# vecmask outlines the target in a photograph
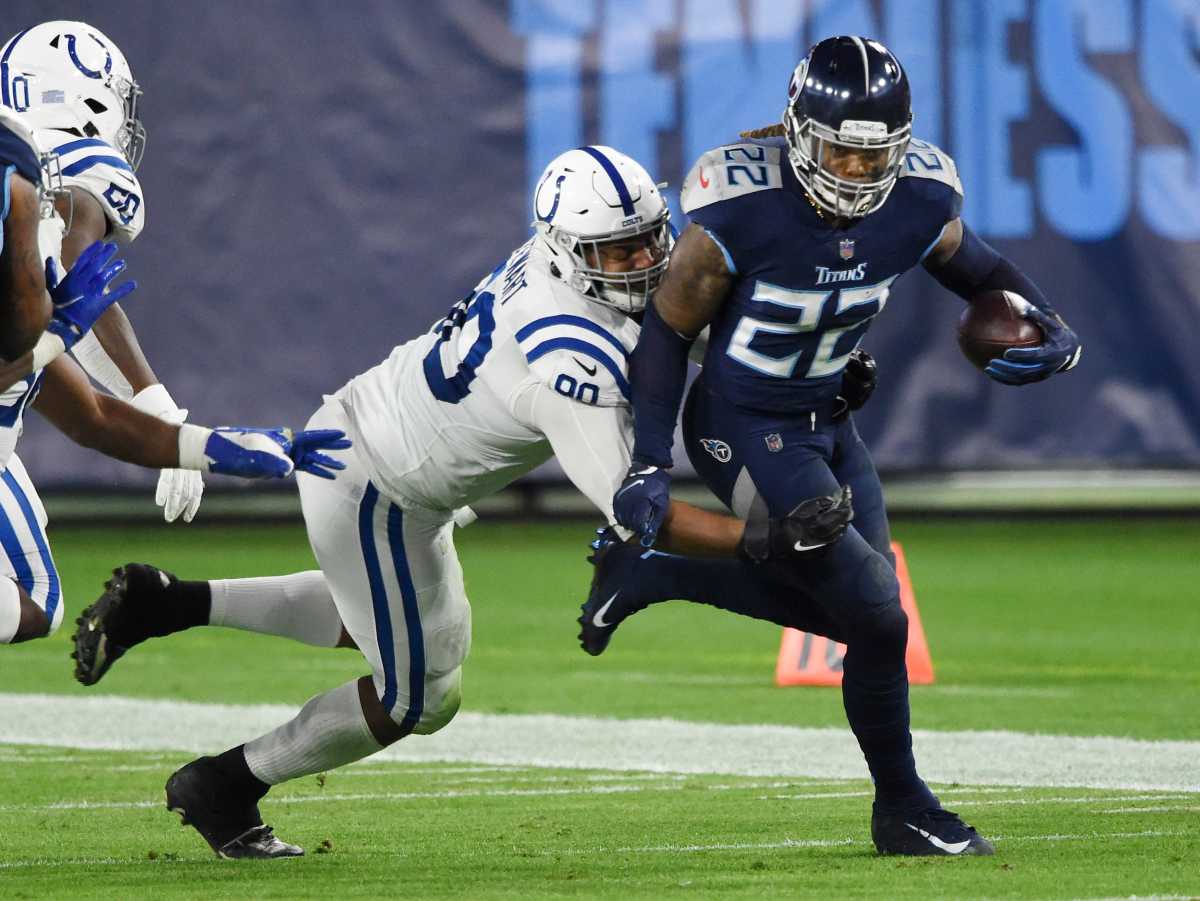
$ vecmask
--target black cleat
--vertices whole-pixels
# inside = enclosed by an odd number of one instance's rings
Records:
[[[148,614],[161,599],[160,594],[176,579],[175,575],[146,564],[128,564],[115,570],[105,585],[105,592],[76,619],[77,631],[72,637],[74,648],[71,657],[76,661],[74,675],[82,685],[95,685],[120,657],[132,647],[158,633],[145,628],[150,618]]]
[[[597,656],[603,653],[616,629],[624,619],[648,606],[648,602],[636,599],[629,590],[630,573],[646,550],[637,545],[623,543],[612,527],[598,530],[598,538],[592,542],[593,554],[587,558],[595,567],[588,599],[581,607],[582,614],[578,619],[581,629],[579,636],[581,647],[590,655]]]
[[[248,858],[268,859],[303,856],[304,852],[300,847],[284,842],[275,836],[270,826],[264,825],[255,798],[238,794],[224,774],[217,758],[205,756],[191,762],[175,772],[165,785],[167,809],[180,815],[183,825],[195,828],[219,857],[230,859]]]
[[[994,846],[952,812],[939,807],[927,809],[913,814],[874,814],[872,818],[872,838],[878,852],[883,855],[934,856],[993,855]]]

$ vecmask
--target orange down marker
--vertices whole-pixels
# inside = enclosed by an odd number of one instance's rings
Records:
[[[776,668],[776,684],[780,686],[805,685],[840,685],[842,680],[842,662],[846,646],[828,638],[785,627]],[[893,542],[891,546],[896,559],[896,572],[900,587],[901,606],[908,615],[909,625],[906,661],[910,684],[932,684],[934,680],[933,667],[905,559],[900,544]]]

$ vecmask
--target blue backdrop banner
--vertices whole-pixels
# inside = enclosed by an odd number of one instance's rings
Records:
[[[1200,465],[1200,369],[1193,362],[1200,325],[1200,6],[1193,0],[453,0],[434,4],[392,0],[211,0],[195,3],[6,0],[0,18],[6,36],[48,18],[87,19],[121,45],[143,87],[149,146],[140,170],[148,227],[126,256],[142,287],[126,306],[154,368],[196,422],[301,425],[327,393],[429,325],[528,234],[532,182],[548,160],[566,148],[593,141],[621,148],[667,182],[678,222],[678,186],[696,156],[742,131],[779,121],[790,72],[812,42],[834,33],[861,33],[884,40],[906,66],[914,88],[915,134],[954,156],[965,188],[964,219],[1035,279],[1084,340],[1086,354],[1076,372],[1019,390],[991,383],[960,357],[953,334],[962,303],[920,272],[902,278],[864,344],[880,361],[881,387],[858,421],[881,469]],[[41,484],[136,484],[154,477],[73,447],[42,423],[33,422],[18,451]]]

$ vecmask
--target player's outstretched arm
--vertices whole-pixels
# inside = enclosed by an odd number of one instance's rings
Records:
[[[51,302],[45,281],[44,266],[38,247],[38,227],[40,219],[40,202],[37,189],[22,176],[13,172],[8,179],[8,209],[4,210],[2,241],[0,245],[0,353],[7,361],[16,361],[33,348],[49,322],[51,313]]]
[[[1051,306],[1036,284],[1014,265],[971,231],[960,218],[949,223],[924,261],[925,268],[945,287],[969,302],[983,292],[995,290],[1012,291],[1030,303],[1024,314],[1042,329],[1047,339],[1038,347],[1008,349],[1002,358],[991,361],[984,371],[992,378],[1005,384],[1020,385],[1041,381],[1058,372],[1066,372],[1076,366],[1082,354],[1082,345],[1074,332]]]
[[[120,460],[152,468],[183,468],[249,478],[283,478],[298,470],[329,479],[346,465],[323,452],[347,449],[351,444],[341,431],[327,430],[294,433],[287,429],[206,428],[194,425],[174,425],[140,411],[128,403],[96,391],[81,368],[71,358],[61,357],[46,368],[42,388],[33,406],[74,442]]]
[[[669,473],[674,432],[686,380],[688,351],[693,340],[715,317],[726,300],[734,280],[721,250],[702,228],[692,225],[684,231],[673,249],[667,273],[646,312],[638,344],[631,357],[630,369],[634,414],[633,465],[612,500],[616,517],[623,526],[639,534],[644,545],[653,544],[669,506]]]
[[[514,403],[514,412],[520,420],[529,424],[547,437],[562,468],[572,482],[597,508],[610,524],[614,518],[610,499],[628,467],[630,459],[628,408],[623,406],[592,406],[566,397],[540,383],[527,385]],[[744,523],[734,517],[707,511],[687,503],[671,500],[659,536],[659,546],[671,552],[699,556],[734,556],[741,553]]]
[[[74,357],[89,375],[117,397],[130,402],[144,412],[173,424],[180,424],[187,420],[188,410],[180,408],[155,374],[145,356],[129,319],[119,304],[113,303],[96,320],[90,332],[83,336],[72,350]],[[63,240],[62,255],[64,265],[70,266],[93,242],[105,238],[110,232],[110,220],[94,195],[77,186],[71,186],[69,197],[58,197],[59,213],[72,225]],[[200,472],[178,469],[165,469],[161,472],[154,499],[163,509],[164,520],[171,522],[181,517],[186,522],[193,521],[202,500],[204,483]]]

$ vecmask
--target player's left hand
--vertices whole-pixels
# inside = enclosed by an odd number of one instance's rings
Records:
[[[872,356],[864,350],[857,348],[851,353],[843,372],[839,394],[835,401],[833,420],[839,422],[845,419],[850,413],[863,407],[872,395],[877,383],[877,366]]]
[[[1058,316],[1050,316],[1035,307],[1029,306],[1022,315],[1036,323],[1044,332],[1046,340],[1037,347],[1007,349],[1002,358],[993,359],[983,371],[995,380],[1007,385],[1023,385],[1045,380],[1055,373],[1068,371],[1076,366],[1082,354],[1082,346],[1076,333]]]
[[[127,266],[123,260],[108,264],[119,248],[116,244],[96,241],[82,252],[71,268],[60,281],[57,266],[53,259],[47,259],[45,272],[46,286],[53,304],[52,317],[47,329],[61,338],[67,348],[71,348],[109,307],[136,289],[136,282],[130,280],[108,292],[109,285]]]
[[[613,499],[613,511],[618,523],[638,535],[644,548],[652,546],[665,518],[670,502],[670,473],[665,468],[634,462]]]
[[[184,522],[190,523],[194,518],[202,500],[204,485],[201,473],[193,470],[179,469],[165,469],[160,472],[155,498],[156,504],[163,508],[164,520],[170,524],[182,516]]]
[[[204,488],[203,479],[199,471],[187,469],[165,469],[160,472],[155,497],[156,504],[162,507],[165,521],[169,523],[181,518],[189,524],[194,518],[200,505]],[[185,423],[189,411],[178,407],[165,387],[160,383],[144,387],[130,399],[130,403],[145,413],[175,425]]]
[[[185,424],[180,427],[179,450],[180,467],[248,478],[284,478],[297,470],[332,480],[337,470],[345,469],[345,464],[326,455],[320,451],[347,449],[352,445],[341,430],[316,430],[294,433],[289,429],[261,429],[230,427],[211,429]]]

